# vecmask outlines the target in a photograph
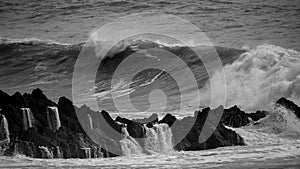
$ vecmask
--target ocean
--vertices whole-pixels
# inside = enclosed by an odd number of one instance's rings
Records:
[[[190,115],[196,110],[210,105],[212,100],[217,104],[222,104],[226,107],[237,105],[248,113],[264,109],[272,113],[262,121],[261,126],[254,125],[233,129],[246,139],[246,146],[223,147],[211,150],[179,152],[173,151],[148,155],[142,154],[103,159],[34,159],[22,156],[10,157],[0,157],[0,168],[11,168],[15,167],[28,168],[84,168],[217,168],[221,167],[230,168],[296,168],[300,166],[300,123],[284,110],[274,110],[274,101],[285,96],[300,106],[300,21],[300,3],[296,0],[283,1],[279,0],[205,0],[201,1],[191,0],[183,1],[177,0],[151,1],[135,0],[108,1],[104,0],[21,1],[17,0],[1,0],[0,8],[0,89],[11,94],[17,92],[30,92],[36,88],[41,88],[49,98],[55,101],[61,96],[75,99],[74,102],[79,105],[91,103],[91,99],[96,99],[99,110],[107,110],[114,118],[118,115],[129,118],[144,118],[156,112],[161,117],[170,112],[180,118]],[[76,76],[78,61],[99,29],[107,24],[128,15],[133,16],[125,21],[125,25],[138,25],[143,22],[148,30],[158,30],[183,39],[191,39],[188,44],[183,45],[169,39],[149,39],[139,36],[121,41],[121,46],[109,50],[110,56],[103,59],[96,72],[93,82],[87,81],[84,76]],[[220,60],[227,81],[222,81],[222,73],[217,69],[210,73],[205,64],[213,64],[217,55]],[[199,28],[191,29],[175,19],[165,16],[178,16]],[[209,47],[202,45],[202,41],[197,38],[200,30],[209,40]],[[185,63],[185,66],[175,60],[170,56],[162,51],[173,53]],[[195,84],[191,82],[185,71],[186,65],[194,76]],[[217,88],[225,83],[226,97],[224,103],[222,90]],[[122,32],[133,31],[124,26],[116,29]],[[89,62],[83,62],[80,68],[92,67]],[[208,60],[204,62],[195,55],[195,51]],[[129,55],[132,60],[127,61],[125,66],[119,66]],[[130,99],[132,105],[130,108],[124,98]],[[163,62],[164,69],[157,69],[160,62]],[[155,67],[139,71],[151,64]],[[217,95],[214,99],[210,95],[212,91]],[[143,50],[148,48],[157,48],[153,51]],[[273,120],[281,116],[284,121]],[[135,12],[143,15],[134,16]],[[114,36],[108,33],[107,37]],[[212,90],[211,86],[217,87]]]

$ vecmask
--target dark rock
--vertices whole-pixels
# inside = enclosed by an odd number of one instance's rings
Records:
[[[276,105],[281,105],[290,110],[294,111],[295,115],[299,118],[300,118],[300,107],[296,105],[296,104],[289,100],[283,97],[279,99],[276,103]]]
[[[39,154],[38,154],[34,145],[34,144],[27,141],[17,141],[13,142],[11,147],[6,153],[6,155],[15,155],[19,154],[20,155],[24,155],[30,157],[39,157]]]
[[[222,120],[221,120],[224,125],[232,127],[239,127],[244,126],[250,123],[250,122],[246,113],[245,112],[240,110],[237,106],[234,106],[228,109],[224,109],[224,111],[223,115]]]
[[[152,128],[153,126],[153,124],[158,123],[158,115],[155,113],[153,113],[150,117],[141,119],[133,119],[133,121],[143,124],[146,124],[147,127]]]
[[[1,147],[1,153],[7,155],[23,154],[30,157],[47,158],[77,158],[78,151],[83,147],[99,146],[89,138],[83,130],[77,117],[76,111],[77,109],[69,99],[62,97],[59,100],[58,105],[47,98],[40,89],[34,89],[31,94],[26,93],[23,95],[17,92],[11,96],[0,90],[0,99],[4,100],[0,104],[0,108],[7,119],[9,126],[11,144],[5,149]],[[57,105],[61,122],[61,127],[57,130],[50,130],[47,121],[47,106],[56,106]],[[35,126],[25,131],[22,128],[22,107],[28,107],[32,112]],[[93,114],[96,118],[95,114],[100,115],[99,112],[95,112],[89,109],[84,109],[85,113]],[[110,118],[112,123],[114,123],[120,132],[121,128],[112,120],[107,113],[106,119]],[[100,148],[100,152],[97,151],[98,156],[102,153]],[[83,133],[82,136],[78,137],[78,133]],[[110,139],[103,139],[106,141]],[[99,124],[95,124],[99,126]]]
[[[107,151],[113,147],[117,151],[121,151],[119,141],[123,138],[122,134],[122,127],[126,127],[129,135],[135,138],[144,138],[146,134],[146,130],[144,126],[151,127],[156,123],[165,123],[172,128],[174,140],[177,142],[175,149],[180,150],[199,150],[211,148],[215,148],[220,146],[243,145],[244,143],[242,138],[232,130],[226,128],[223,124],[236,127],[248,124],[248,116],[242,111],[236,107],[224,111],[224,115],[221,124],[217,119],[209,118],[211,114],[221,112],[220,108],[213,110],[208,108],[195,112],[194,117],[186,117],[178,121],[174,115],[167,114],[162,120],[158,121],[158,114],[153,114],[149,118],[130,120],[125,118],[117,117],[114,121],[107,111],[95,112],[85,105],[78,108],[73,105],[72,101],[65,97],[60,97],[57,105],[46,97],[40,89],[36,89],[30,94],[26,93],[22,95],[17,92],[11,97],[4,92],[0,91],[0,99],[3,100],[0,104],[0,108],[7,119],[9,126],[11,145],[6,149],[4,154],[8,155],[21,154],[32,157],[45,158],[82,158],[113,157],[118,155]],[[57,130],[50,130],[47,121],[47,106],[57,106],[61,123],[61,127]],[[35,126],[25,131],[22,130],[22,112],[20,108],[27,107],[31,110],[35,120]],[[207,140],[201,141],[204,130],[212,131],[212,134]],[[184,136],[181,140],[177,140],[179,134]],[[93,127],[89,124],[92,118],[92,123]],[[123,125],[117,124],[122,123]]]
[[[146,132],[142,124],[139,123],[125,118],[123,118],[119,116],[118,116],[115,121],[126,124],[127,126],[127,130],[130,136],[134,138],[144,138],[146,134]]]
[[[207,119],[210,112],[217,115],[217,114],[221,115],[224,108],[220,107],[214,110],[211,110],[208,108],[202,110],[202,112],[200,111],[195,112],[195,117],[186,117],[181,120],[175,122],[172,128],[173,134],[174,140],[179,143],[175,145],[175,149],[180,150],[201,150],[214,148],[222,146],[244,145],[243,139],[238,134],[231,130],[224,127],[222,123],[216,122],[217,119]],[[186,136],[181,140],[176,140],[176,138],[180,138],[181,135],[185,134],[186,131],[183,130],[190,128],[190,130]],[[205,138],[205,134],[209,134],[208,130],[212,130],[212,135],[208,136],[208,138],[201,141],[201,134]],[[208,127],[204,129],[208,131],[203,131],[203,127],[206,122]],[[217,124],[217,126],[213,125]]]
[[[267,117],[265,116],[269,113],[268,112],[263,110],[264,111],[257,110],[259,111],[257,111],[254,113],[247,114],[248,118],[249,116],[253,121],[257,121],[262,118]]]
[[[61,150],[61,147],[57,146],[55,148],[54,146],[52,153],[53,151],[53,157],[56,158],[63,158],[63,154]]]
[[[43,146],[39,146],[39,149],[41,153],[41,158],[49,159],[53,159],[53,154],[52,150],[47,147]]]
[[[80,148],[78,152],[79,153],[78,157],[81,158],[91,158],[91,149],[89,148]]]
[[[61,143],[62,150],[63,158],[71,158],[72,157],[70,148],[69,144],[68,144],[64,142]]]
[[[165,123],[169,125],[170,128],[174,123],[176,121],[176,117],[168,113],[169,114],[166,114],[164,118],[157,123]]]

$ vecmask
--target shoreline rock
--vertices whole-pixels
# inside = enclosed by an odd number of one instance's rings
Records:
[[[267,112],[261,110],[251,114],[245,113],[236,106],[224,110],[220,123],[219,121],[216,126],[213,120],[207,122],[209,127],[204,130],[212,130],[212,135],[204,142],[201,141],[201,134],[209,113],[214,113],[221,110],[221,107],[213,110],[207,108],[195,112],[193,117],[188,116],[180,120],[171,114],[167,114],[160,121],[157,114],[152,114],[150,117],[142,119],[128,119],[121,117],[117,117],[114,121],[107,111],[96,112],[84,105],[78,108],[70,100],[65,97],[60,97],[57,104],[46,97],[40,89],[34,89],[31,94],[25,93],[23,95],[17,92],[11,96],[0,90],[0,98],[1,119],[5,118],[8,124],[9,138],[7,143],[0,142],[0,155],[11,155],[21,154],[35,158],[92,158],[113,157],[118,155],[105,150],[111,146],[121,152],[120,141],[123,137],[112,134],[110,130],[103,130],[108,127],[103,125],[109,125],[111,129],[121,134],[124,126],[132,138],[146,138],[146,131],[145,127],[151,128],[156,124],[165,123],[172,127],[173,139],[178,144],[174,145],[174,150],[201,150],[214,148],[222,146],[244,145],[244,139],[235,132],[225,127],[225,125],[233,127],[240,127],[250,123],[249,117],[255,121],[266,116]],[[295,111],[295,115],[299,114],[299,107],[292,102],[282,97],[277,103]],[[30,116],[34,122],[24,128],[24,114],[23,108],[27,108],[32,112],[32,117]],[[179,140],[175,140],[183,133],[189,133]],[[104,147],[99,146],[97,143],[101,143]],[[79,123],[81,119],[84,124]],[[50,117],[48,113],[52,113]]]

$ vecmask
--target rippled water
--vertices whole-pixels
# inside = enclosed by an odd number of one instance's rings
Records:
[[[223,147],[211,150],[197,151],[174,152],[169,154],[163,154],[145,155],[126,157],[120,157],[101,159],[34,159],[21,156],[15,157],[0,157],[1,166],[7,168],[13,167],[28,168],[258,168],[299,168],[300,164],[299,162],[300,156],[300,143],[298,143],[252,146],[230,147]]]
[[[177,0],[170,0],[160,1],[152,0],[148,1],[138,0],[86,0],[82,1],[72,0],[65,0],[43,1],[42,3],[38,0],[27,1],[11,0],[4,0],[0,2],[0,36],[8,38],[30,38],[34,37],[48,40],[49,39],[67,43],[72,43],[82,41],[86,41],[92,31],[98,28],[108,22],[119,17],[138,12],[159,12],[173,14],[186,19],[190,21],[203,30],[216,45],[240,48],[243,46],[254,46],[265,43],[269,43],[287,48],[300,49],[299,34],[300,36],[300,24],[299,20],[300,14],[300,4],[298,0],[291,0],[287,1],[277,0],[203,0],[189,0],[185,1]]]
[[[71,82],[73,67],[82,46],[81,42],[85,42],[96,29],[117,18],[138,12],[157,12],[173,14],[188,20],[200,28],[216,46],[230,47],[231,54],[225,55],[222,59],[228,63],[233,62],[240,54],[246,52],[237,49],[249,49],[261,45],[257,48],[245,54],[243,59],[230,65],[226,69],[230,79],[229,83],[230,91],[241,90],[240,95],[236,95],[236,91],[228,94],[230,104],[246,105],[245,108],[261,108],[280,96],[292,97],[299,104],[299,90],[297,90],[299,68],[300,32],[300,4],[298,0],[283,1],[279,0],[189,0],[185,1],[177,0],[156,1],[130,0],[115,1],[103,0],[63,0],[45,1],[33,0],[29,1],[11,0],[0,0],[0,35],[1,39],[0,58],[0,88],[12,94],[16,91],[29,92],[34,88],[41,87],[49,97],[55,100],[62,95],[71,96]],[[173,152],[165,154],[142,155],[129,157],[125,156],[103,159],[34,159],[21,156],[13,157],[0,157],[0,168],[11,168],[15,167],[24,168],[127,168],[267,168],[300,168],[300,148],[299,135],[290,140],[290,132],[284,137],[264,132],[278,129],[278,123],[267,121],[268,127],[234,129],[246,140],[247,146],[235,147],[221,147],[216,149],[191,152]],[[164,81],[159,72],[155,72],[141,82],[141,88],[150,84],[157,84],[161,87]],[[99,93],[103,95],[105,84],[98,82]],[[292,121],[291,128],[298,131],[298,122]],[[247,67],[256,70],[249,73]],[[173,85],[167,84],[165,88],[169,89]],[[203,80],[204,74],[200,74],[199,79]],[[193,32],[189,32],[186,36],[193,36]],[[121,80],[120,91],[124,85]],[[140,116],[150,116],[147,113]],[[248,104],[250,99],[254,103]],[[2,42],[9,43],[3,46]],[[214,78],[215,82],[218,83],[218,79]],[[166,21],[166,25],[172,21]]]

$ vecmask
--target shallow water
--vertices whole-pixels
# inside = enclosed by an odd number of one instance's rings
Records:
[[[289,144],[280,144],[268,145],[252,146],[222,147],[211,150],[196,151],[174,152],[167,154],[158,154],[134,156],[128,157],[128,156],[100,159],[34,159],[21,156],[13,157],[0,157],[0,167],[7,168],[17,167],[22,168],[300,168],[300,142],[297,143]]]

